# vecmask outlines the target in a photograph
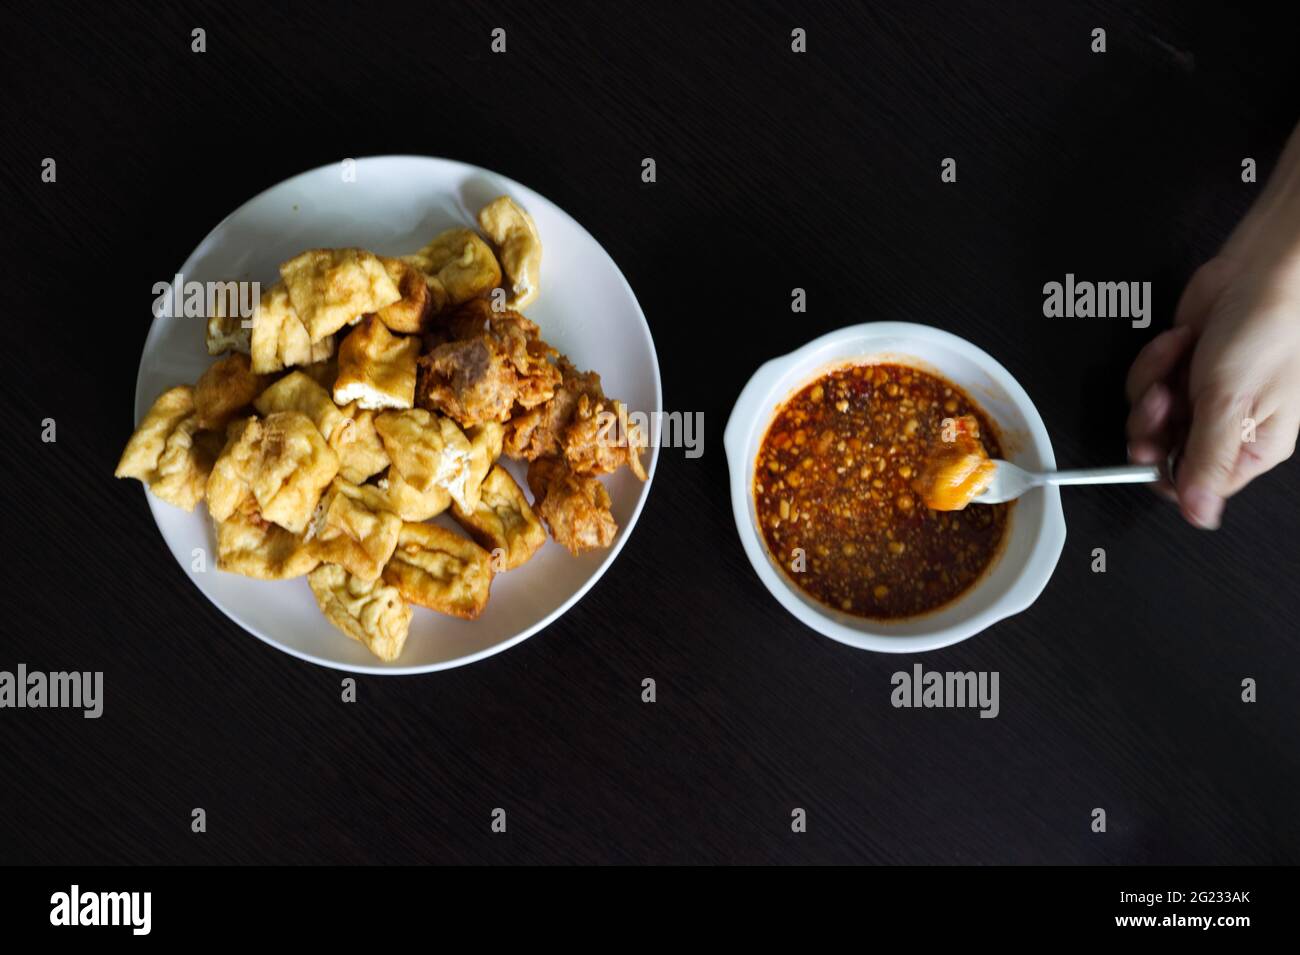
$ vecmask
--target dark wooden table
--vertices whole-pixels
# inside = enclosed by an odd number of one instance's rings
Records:
[[[1182,282],[1213,251],[1261,187],[1239,177],[1244,156],[1268,172],[1297,116],[1293,37],[1237,3],[908,3],[826,4],[799,13],[750,3],[672,13],[629,4],[345,6],[164,6],[145,15],[115,5],[40,5],[6,18],[3,367],[5,566],[1,668],[104,670],[105,714],[97,722],[68,711],[0,710],[0,862],[553,862],[1268,863],[1300,860],[1300,660],[1294,463],[1274,471],[1232,502],[1220,533],[1197,533],[1142,488],[1082,490],[1064,495],[1069,538],[1052,582],[1033,608],[958,646],[914,659],[855,652],[803,628],[771,599],[742,554],[732,517],[720,436],[733,401],[755,366],[828,330],[868,320],[925,321],[964,336],[996,356],[1023,384],[1044,416],[1062,467],[1123,460],[1123,373],[1138,348],[1169,322]],[[577,217],[614,256],[639,297],[656,338],[668,409],[705,414],[705,456],[665,450],[647,507],[622,556],[580,604],[541,634],[477,665],[425,677],[360,678],[356,704],[340,702],[340,673],[293,660],[239,630],[197,592],[163,546],[138,485],[111,478],[124,441],[154,282],[166,279],[220,218],[259,190],[319,163],[385,152],[447,156],[487,166],[532,186]],[[1043,318],[1042,285],[1065,275],[1154,282],[1155,322],[1144,331],[1117,320]],[[890,674],[919,660],[929,669],[999,671],[1001,716],[890,707]],[[807,289],[808,313],[791,315],[791,288]],[[507,29],[507,54],[490,53],[490,30]],[[958,159],[958,182],[940,182],[942,158]],[[1107,53],[1090,52],[1092,28],[1107,29]],[[42,158],[57,159],[57,183],[40,182]],[[508,810],[508,832],[491,833],[493,808]],[[656,159],[658,182],[641,183],[642,158]],[[192,808],[207,811],[207,833],[191,833]],[[1245,677],[1258,680],[1258,703],[1241,702]],[[1107,810],[1107,833],[1089,830],[1094,807]],[[40,441],[42,419],[57,420],[57,443]],[[807,810],[807,833],[791,832],[792,809]],[[1107,549],[1108,572],[1090,571],[1095,547]],[[644,678],[657,680],[657,703],[640,702]],[[807,53],[791,52],[793,28],[807,30]],[[206,53],[191,52],[193,28],[206,29]]]

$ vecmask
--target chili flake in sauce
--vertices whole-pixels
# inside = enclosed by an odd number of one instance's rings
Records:
[[[820,602],[850,614],[877,619],[901,618],[927,612],[954,600],[976,581],[996,556],[1006,531],[1010,505],[976,505],[952,512],[928,509],[913,487],[946,420],[971,415],[979,424],[980,439],[990,458],[1002,457],[1001,447],[987,417],[960,389],[938,377],[897,363],[837,368],[795,394],[779,410],[764,439],[757,459],[754,493],[758,521],[770,552],[795,584]]]

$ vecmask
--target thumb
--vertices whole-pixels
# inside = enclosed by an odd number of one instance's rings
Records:
[[[1232,493],[1234,474],[1241,449],[1241,432],[1244,403],[1234,397],[1207,397],[1196,402],[1182,459],[1178,465],[1176,479],[1177,495],[1182,513],[1188,521],[1202,528],[1213,530],[1219,526],[1226,498]]]

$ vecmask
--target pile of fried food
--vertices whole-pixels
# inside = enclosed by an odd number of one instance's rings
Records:
[[[477,618],[486,605],[493,575],[523,565],[546,542],[543,522],[557,542],[575,554],[610,545],[618,531],[601,477],[625,465],[645,481],[640,455],[646,444],[621,403],[605,396],[597,373],[579,370],[540,337],[538,327],[520,312],[538,298],[542,246],[531,216],[505,195],[478,212],[479,229],[451,228],[412,255],[389,259],[358,248],[308,250],[280,266],[281,281],[264,291],[251,325],[222,313],[208,317],[207,352],[222,356],[192,385],[179,385],[159,396],[127,444],[115,476],[140,479],[160,499],[189,511],[205,499],[214,525],[218,568],[267,581],[306,576],[322,611],[333,624],[387,662],[398,658],[408,637],[413,604],[465,619]],[[531,503],[498,457],[527,462]],[[427,521],[447,510],[469,538]]]

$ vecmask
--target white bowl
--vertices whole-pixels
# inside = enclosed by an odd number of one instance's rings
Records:
[[[884,322],[841,328],[760,367],[744,388],[730,416],[724,436],[734,515],[743,546],[760,579],[782,605],[802,622],[826,636],[857,648],[907,654],[944,647],[968,638],[1000,620],[1028,608],[1044,589],[1060,557],[1066,532],[1058,488],[1034,489],[1014,504],[1002,550],[978,581],[952,602],[926,614],[898,620],[873,620],[846,614],[813,599],[791,582],[769,552],[757,523],[753,495],[754,470],[761,443],[779,407],[797,391],[836,366],[888,362],[909,365],[939,375],[962,388],[985,411],[998,430],[1006,459],[1027,469],[1055,470],[1054,456],[1044,424],[1025,391],[1003,367],[984,351],[948,332],[920,324]]]
[[[279,263],[307,247],[358,245],[389,256],[413,251],[450,226],[473,226],[478,208],[497,196],[508,193],[532,214],[544,243],[541,296],[526,314],[540,325],[544,338],[574,360],[578,367],[597,370],[608,393],[623,400],[631,410],[654,415],[662,410],[659,368],[650,330],[633,292],[610,256],[581,225],[545,197],[506,177],[452,160],[411,156],[358,158],[347,181],[338,163],[306,172],[267,189],[231,213],[201,242],[180,269],[186,280],[242,279],[275,282]],[[496,576],[487,608],[477,620],[463,621],[417,607],[406,646],[397,662],[383,663],[331,625],[322,615],[305,580],[259,581],[216,570],[210,558],[196,565],[196,555],[215,553],[206,504],[188,513],[148,497],[161,534],[189,579],[236,624],[274,647],[307,661],[354,672],[391,675],[429,672],[474,662],[511,647],[547,626],[577,602],[612,564],[630,535],[650,490],[651,479],[641,483],[625,469],[605,479],[619,532],[611,547],[574,558],[551,540],[524,566]],[[172,317],[168,311],[154,321],[144,347],[137,383],[134,418],[138,423],[159,393],[176,384],[194,382],[212,360],[206,353],[201,319]],[[644,462],[652,480],[659,448],[653,443]],[[522,485],[524,469],[517,462],[502,461]],[[436,521],[455,530],[456,526],[445,514]]]

